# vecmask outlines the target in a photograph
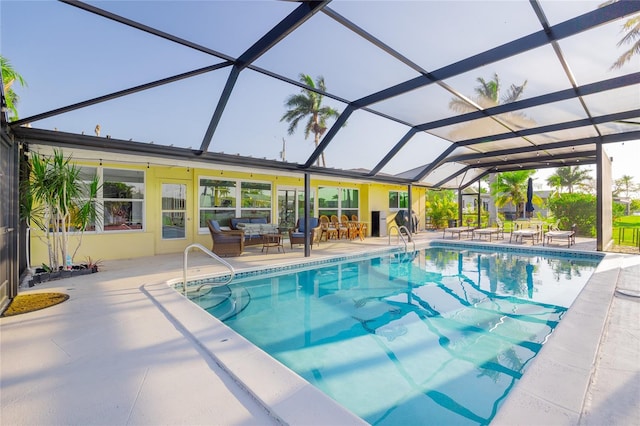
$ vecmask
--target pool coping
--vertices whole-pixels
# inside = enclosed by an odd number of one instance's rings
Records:
[[[621,260],[612,255],[585,251],[570,251],[572,256],[602,259],[600,263],[548,341],[530,364],[526,372],[510,392],[491,424],[527,424],[578,424],[592,374],[598,348],[614,293],[620,268]],[[172,286],[182,279],[174,279],[144,286],[150,295],[165,311],[177,327],[200,347],[244,389],[263,406],[276,421],[288,424],[367,424],[364,420],[351,412],[249,341],[178,293]],[[471,249],[480,249],[549,254],[568,257],[568,250],[551,247],[509,247],[481,242],[434,241],[418,244],[417,249],[428,247],[467,247]],[[284,263],[273,268],[273,274],[303,266],[313,266],[332,261],[361,257],[363,253],[329,256],[309,262],[303,260]],[[388,247],[366,252],[367,257],[397,250]],[[265,267],[243,268],[239,274],[255,274]],[[206,276],[224,278],[229,273],[221,272]],[[557,377],[568,378],[558,384]],[[193,277],[190,283],[205,277]]]
[[[491,425],[536,424],[563,424],[572,425],[579,424],[583,413],[588,390],[594,376],[599,348],[604,334],[624,258],[620,255],[606,254],[547,342],[529,366],[526,372],[514,387],[492,421]]]
[[[148,294],[164,311],[177,328],[235,380],[237,384],[262,405],[272,418],[281,424],[316,424],[367,425],[365,421],[348,410],[284,365],[253,344],[220,321],[184,297],[172,288],[174,280],[144,285]]]

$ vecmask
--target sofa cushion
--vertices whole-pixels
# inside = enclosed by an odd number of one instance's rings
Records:
[[[302,217],[299,221],[298,228],[298,232],[303,233],[304,233],[305,229],[305,222],[303,218]],[[310,229],[316,228],[318,225],[318,218],[310,218],[309,221]]]
[[[217,231],[221,231],[221,229],[218,221],[210,219],[209,222],[214,230]]]
[[[260,236],[267,233],[277,233],[278,229],[277,225],[273,224],[261,223],[239,223],[238,225],[239,229],[244,230],[245,234],[245,237],[249,238],[256,236]]]
[[[266,224],[268,223],[266,218],[250,218],[250,223],[255,224]]]
[[[236,230],[241,229],[238,226],[239,223],[250,223],[251,219],[249,218],[231,218],[230,220],[231,228],[234,230]]]

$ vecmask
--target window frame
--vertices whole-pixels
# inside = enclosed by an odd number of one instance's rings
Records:
[[[267,221],[272,222],[274,195],[274,185],[271,181],[234,178],[220,178],[219,176],[201,175],[197,177],[197,186],[198,202],[197,206],[198,216],[198,234],[208,234],[209,230],[203,217],[203,212],[213,212],[213,216],[208,217],[216,218],[215,214],[219,212],[230,212],[229,218],[223,218],[220,226],[229,226],[225,220],[235,217],[240,218],[245,213],[245,217],[257,217],[254,215],[246,214],[248,212],[267,212]],[[227,207],[219,206],[203,207],[201,195],[202,180],[225,182],[233,182],[234,186],[232,207]],[[243,184],[263,184],[269,186],[269,207],[243,207],[242,202]]]
[[[389,190],[388,197],[388,207],[391,212],[396,212],[402,210],[408,210],[408,191],[396,190]],[[397,201],[397,206],[392,206],[391,197],[395,192]],[[402,206],[403,199],[406,205],[407,206]]]

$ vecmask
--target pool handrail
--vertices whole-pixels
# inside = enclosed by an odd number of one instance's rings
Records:
[[[399,227],[395,225],[390,225],[387,232],[388,236],[388,245],[392,244],[391,243],[391,235],[390,231],[394,229],[397,231],[397,236],[401,239],[405,246],[405,251],[407,251],[408,247],[407,241],[405,239],[401,231],[402,230],[404,230],[409,237],[409,242],[410,240],[413,244],[413,250],[415,251],[416,250],[416,246],[415,242],[411,236],[410,232],[406,226],[402,225]]]
[[[183,288],[184,296],[187,297],[187,278],[188,258],[188,254],[191,249],[196,248],[200,249],[202,251],[228,268],[230,270],[230,274],[229,278],[226,282],[222,283],[204,283],[199,286],[196,290],[198,293],[200,289],[205,286],[223,286],[229,284],[235,276],[235,271],[234,267],[214,253],[202,245],[197,243],[193,243],[186,247],[184,251],[183,266]]]

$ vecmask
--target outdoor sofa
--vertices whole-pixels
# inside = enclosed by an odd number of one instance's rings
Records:
[[[230,221],[231,229],[237,231],[244,231],[244,245],[249,246],[263,244],[263,235],[279,233],[277,225],[268,223],[267,219],[263,217],[257,218],[231,218]]]

